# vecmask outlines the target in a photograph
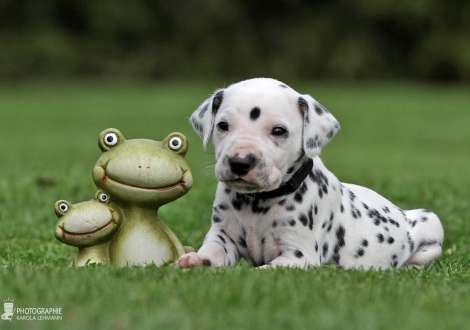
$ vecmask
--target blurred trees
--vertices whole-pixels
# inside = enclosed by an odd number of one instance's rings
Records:
[[[0,0],[0,79],[20,79],[33,76],[44,77],[66,77],[85,76],[161,78],[175,77],[204,79],[208,77],[243,78],[258,76],[272,76],[280,79],[341,78],[411,78],[470,82],[470,0],[321,0],[313,1],[289,0],[97,0]]]

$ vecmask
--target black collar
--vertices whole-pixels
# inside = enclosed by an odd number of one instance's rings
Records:
[[[308,158],[295,174],[294,174],[290,180],[285,183],[275,190],[257,193],[249,194],[248,195],[257,199],[266,200],[266,199],[278,197],[289,194],[297,190],[301,184],[309,174],[313,167],[314,163],[312,159]]]

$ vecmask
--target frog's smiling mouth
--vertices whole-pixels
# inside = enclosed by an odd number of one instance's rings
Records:
[[[157,191],[161,191],[170,190],[179,186],[184,188],[184,186],[185,182],[183,178],[177,182],[176,183],[164,186],[156,187],[148,187],[138,186],[126,183],[123,182],[110,177],[110,176],[105,173],[105,175],[102,181],[103,186],[104,186],[106,182],[110,181],[115,183],[133,188],[144,190]]]
[[[75,233],[69,232],[64,229],[64,227],[60,226],[58,227],[61,229],[63,238],[65,239],[66,236],[79,237],[88,237],[96,234],[104,230],[108,227],[114,224],[115,224],[114,219],[113,217],[108,223],[101,227],[93,231],[85,233]]]

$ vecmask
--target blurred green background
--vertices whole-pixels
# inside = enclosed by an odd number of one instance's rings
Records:
[[[221,78],[228,82],[243,78],[258,76],[275,77],[282,80],[325,78],[361,79],[366,78],[400,78],[439,81],[470,82],[470,2],[466,0],[323,0],[313,1],[291,0],[175,0],[74,0],[0,0],[0,79],[9,81],[36,78],[104,77],[109,78],[123,77],[160,79],[175,78]]]
[[[464,329],[468,327],[470,284],[470,165],[470,0],[450,0],[263,1],[255,0],[0,0],[0,299],[13,298],[17,307],[63,307],[63,322],[0,321],[2,329],[238,329],[249,327],[259,329]],[[172,130],[186,134],[191,144],[186,157],[194,177],[194,186],[187,195],[161,208],[159,215],[186,245],[199,248],[209,227],[216,184],[213,149],[205,150],[186,119],[215,88],[256,76],[279,78],[301,93],[310,93],[334,114],[343,128],[321,155],[326,165],[342,181],[368,186],[404,209],[423,207],[435,211],[441,218],[446,233],[442,257],[425,271],[366,272],[319,267],[306,272],[284,268],[259,273],[244,262],[236,268],[177,270],[168,267],[126,268],[105,267],[67,268],[77,249],[58,242],[52,233],[57,219],[52,208],[60,198],[75,203],[91,199],[96,190],[90,172],[101,153],[97,144],[98,133],[109,127],[119,128],[126,138],[164,139]]]

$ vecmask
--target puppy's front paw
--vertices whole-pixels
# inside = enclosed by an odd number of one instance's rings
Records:
[[[194,266],[195,266],[199,267],[204,265],[204,259],[194,252],[190,252],[181,256],[173,265],[174,269],[179,267],[184,268],[190,268]]]

